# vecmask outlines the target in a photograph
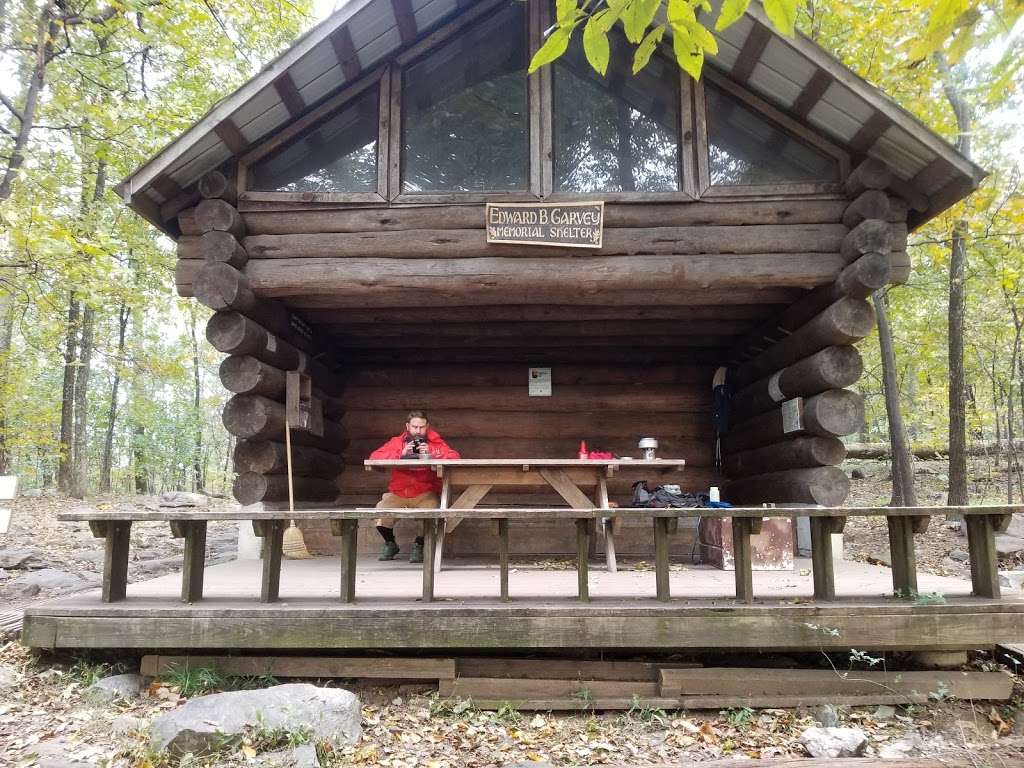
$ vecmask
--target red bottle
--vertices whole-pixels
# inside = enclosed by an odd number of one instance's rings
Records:
[[[589,458],[589,454],[588,449],[584,440],[581,440],[579,448],[579,453],[578,458],[584,460]]]

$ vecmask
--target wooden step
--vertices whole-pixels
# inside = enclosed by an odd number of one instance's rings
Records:
[[[475,702],[479,700],[518,702],[536,700],[577,699],[583,701],[601,699],[631,699],[635,697],[650,699],[658,697],[659,683],[651,681],[623,681],[613,680],[478,678],[460,677],[453,680],[440,680],[439,693],[442,697],[472,698]]]
[[[416,680],[435,680],[455,678],[455,660],[447,658],[343,657],[290,656],[185,656],[148,655],[143,657],[140,671],[143,676],[158,677],[172,668],[212,668],[227,676],[267,675],[283,678],[362,678]]]

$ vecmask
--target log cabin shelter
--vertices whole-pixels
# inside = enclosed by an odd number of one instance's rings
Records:
[[[206,337],[225,356],[219,375],[230,395],[222,419],[234,439],[235,495],[244,506],[232,519],[250,521],[265,540],[260,595],[266,606],[246,598],[244,562],[207,568],[207,599],[201,602],[207,516],[181,512],[89,521],[108,546],[103,595],[34,607],[26,616],[25,641],[39,647],[354,649],[896,648],[949,650],[1020,641],[1024,602],[1001,600],[991,535],[1010,518],[1005,509],[970,517],[973,584],[964,584],[965,600],[941,606],[894,602],[865,577],[856,588],[834,584],[830,539],[847,518],[843,436],[859,431],[864,405],[854,389],[863,365],[854,344],[873,330],[872,292],[908,278],[907,233],[975,190],[985,173],[919,121],[806,38],[779,36],[758,4],[717,37],[719,51],[695,82],[661,49],[638,75],[631,74],[631,50],[615,31],[607,76],[591,71],[576,39],[559,61],[528,75],[528,62],[551,25],[552,8],[539,0],[350,0],[120,184],[125,203],[177,242],[176,290],[213,309]],[[485,487],[487,509],[446,536],[446,557],[494,556],[497,519],[502,597],[509,597],[508,558],[576,555],[576,572],[531,571],[528,601],[477,599],[471,593],[495,574],[456,570],[436,575],[452,603],[418,603],[406,564],[375,570],[356,586],[355,561],[372,562],[379,543],[369,524],[386,479],[362,466],[372,450],[402,430],[410,409],[425,409],[442,436],[467,459],[574,459],[580,446],[636,459],[640,437],[657,437],[659,457],[685,461],[683,474],[609,477],[605,501],[629,506],[633,480],[678,484],[691,493],[719,486],[726,501],[756,507],[755,512],[683,517],[671,538],[667,518],[621,514],[618,553],[656,560],[657,603],[632,598],[638,574],[601,573],[590,604],[586,561],[603,548],[578,504],[565,515],[563,489],[515,482],[512,467]],[[168,519],[186,543],[181,599],[158,584],[125,586],[130,525],[144,519]],[[786,585],[751,579],[751,566],[792,568],[793,526],[786,512],[762,512],[762,504],[812,505],[813,596],[829,604],[794,605]],[[596,240],[582,244],[563,231],[546,244],[497,242],[486,218],[489,204],[516,227],[515,210],[600,214]],[[897,593],[917,594],[912,535],[925,529],[929,512],[868,511],[888,518]],[[295,513],[288,512],[285,440],[287,381],[298,370],[323,434],[292,430]],[[687,561],[698,545],[706,560],[735,569],[739,603],[766,589],[772,597],[757,606],[723,607],[712,572],[669,572],[669,557]],[[341,595],[327,557],[281,564],[282,524],[296,518],[313,553],[342,555]],[[396,528],[404,547],[421,521],[409,517]],[[434,568],[423,568],[423,600],[433,597]],[[425,523],[429,548],[439,529]],[[555,599],[566,588],[580,603]]]
[[[325,402],[326,436],[310,445],[345,464],[334,486],[335,468],[319,454],[298,461],[297,502],[367,504],[380,496],[381,477],[360,466],[371,450],[402,428],[407,410],[420,407],[463,457],[575,458],[580,440],[617,455],[638,456],[637,438],[657,436],[661,455],[687,460],[682,484],[691,491],[724,485],[727,499],[743,503],[841,503],[848,492],[838,437],[859,430],[862,402],[850,389],[862,371],[853,343],[872,330],[871,292],[908,278],[907,233],[973,191],[985,173],[919,121],[807,38],[780,36],[756,2],[736,24],[715,34],[719,48],[696,83],[660,49],[636,76],[631,73],[632,49],[615,30],[607,76],[596,75],[585,60],[578,34],[562,59],[529,75],[527,65],[552,23],[552,8],[540,0],[353,0],[309,32],[122,183],[118,188],[128,205],[177,241],[176,289],[217,310],[207,336],[228,358],[221,373],[233,394],[224,421],[238,439],[236,496],[245,503],[285,501],[280,462],[255,458],[251,441],[281,441],[267,401],[282,401],[281,371],[304,365]],[[486,204],[599,202],[604,206],[600,248],[489,243]],[[726,365],[732,428],[717,441],[712,415],[712,375]],[[530,397],[527,375],[533,367],[551,368],[552,396]],[[627,502],[631,482],[623,476],[610,487],[614,498]]]

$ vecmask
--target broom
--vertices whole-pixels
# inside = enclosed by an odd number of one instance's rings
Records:
[[[288,559],[309,559],[313,557],[306,547],[304,541],[303,534],[292,519],[289,526],[284,533],[282,544],[282,554]],[[286,429],[286,451],[289,509],[290,514],[294,514],[293,474],[290,434],[290,425],[286,415],[285,423]]]

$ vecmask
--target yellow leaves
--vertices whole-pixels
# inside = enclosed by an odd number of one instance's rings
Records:
[[[567,50],[575,24],[571,26],[556,28],[537,52],[533,55],[527,72],[532,73],[539,68],[556,60]]]
[[[661,0],[630,0],[625,6],[621,15],[627,40],[635,44],[640,43],[644,38],[645,32],[653,21],[661,4]]]
[[[604,17],[610,14],[609,10],[604,10],[592,17],[584,27],[583,42],[585,55],[592,68],[604,77],[606,73],[610,57],[610,47],[603,21]]]
[[[797,0],[764,0],[764,10],[774,26],[788,36],[793,36],[795,32],[795,26],[797,14]]]
[[[636,49],[632,70],[635,75],[645,67],[654,51],[662,39],[667,28],[666,25],[662,24],[650,30]]]
[[[737,21],[743,16],[750,4],[750,0],[724,0],[717,20],[715,25],[715,29],[720,31],[725,29]]]

